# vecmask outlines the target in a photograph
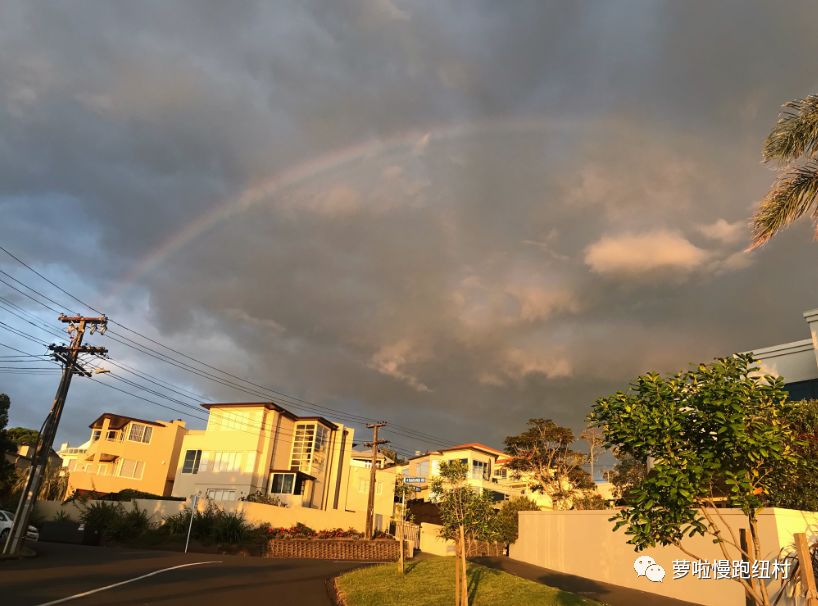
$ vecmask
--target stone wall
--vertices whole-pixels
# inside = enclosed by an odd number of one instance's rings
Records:
[[[366,561],[397,561],[399,554],[398,542],[393,540],[349,540],[317,539],[313,540],[305,539],[277,539],[269,541],[265,557],[272,558],[291,558]]]

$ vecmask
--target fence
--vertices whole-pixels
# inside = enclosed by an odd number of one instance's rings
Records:
[[[399,546],[396,540],[368,540],[284,539],[269,540],[265,557],[272,558],[296,558],[363,561],[397,561],[399,554]]]
[[[519,539],[509,548],[511,558],[556,571],[710,606],[745,606],[745,595],[738,582],[722,577],[687,574],[676,579],[674,562],[696,562],[695,558],[673,546],[651,548],[638,553],[629,545],[623,528],[613,533],[612,511],[540,511],[519,513]],[[795,552],[793,534],[805,533],[809,542],[814,543],[818,537],[818,513],[772,508],[759,513],[759,534],[762,551],[760,560],[779,561]],[[742,560],[737,550],[726,544],[731,559],[726,561],[719,545],[713,544],[711,536],[684,537],[682,546],[710,568],[713,562]],[[740,529],[748,530],[747,517],[738,509],[719,509],[720,525],[726,536],[739,535]],[[636,557],[651,557],[667,574],[663,580],[655,582],[634,572]],[[805,601],[791,595],[784,595],[777,606],[801,606]],[[781,586],[781,580],[770,579],[767,583],[770,594],[774,596]]]
[[[335,510],[326,510],[298,507],[281,507],[252,502],[238,501],[212,501],[213,504],[224,511],[242,513],[247,521],[252,524],[268,523],[275,527],[290,527],[298,523],[304,524],[315,530],[326,530],[338,528],[353,528],[362,532],[365,528],[365,512],[351,512]],[[135,499],[130,502],[120,502],[124,507],[129,508],[134,504],[140,509],[146,511],[154,523],[160,523],[164,518],[184,510],[187,502],[141,499]],[[64,504],[58,501],[39,501],[36,508],[37,515],[46,520],[53,520],[61,511],[71,520],[79,521],[84,507],[75,501]],[[207,501],[201,499],[197,508],[202,512],[207,506]],[[380,531],[386,528],[375,528]]]

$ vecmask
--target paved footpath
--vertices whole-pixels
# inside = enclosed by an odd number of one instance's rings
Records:
[[[650,593],[605,583],[554,571],[504,557],[491,557],[489,558],[474,558],[475,562],[531,580],[599,601],[610,606],[701,606],[694,603],[674,599]]]
[[[41,542],[33,545],[40,557],[0,562],[0,603],[4,606],[34,606],[54,603],[81,606],[163,604],[199,606],[250,606],[258,604],[325,606],[331,604],[326,587],[326,579],[361,565],[351,562],[338,562],[315,560],[281,560],[210,554],[186,554],[162,551],[104,548]],[[93,592],[64,602],[65,598],[87,592]],[[124,583],[102,591],[95,590],[120,583]]]

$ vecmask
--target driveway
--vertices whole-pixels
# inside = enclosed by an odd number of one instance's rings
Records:
[[[0,602],[5,606],[33,606],[55,602],[79,606],[162,604],[209,606],[268,604],[322,606],[331,604],[326,587],[326,579],[361,565],[354,562],[338,562],[315,560],[276,560],[250,557],[94,547],[41,542],[34,546],[40,557],[20,560],[0,561]]]

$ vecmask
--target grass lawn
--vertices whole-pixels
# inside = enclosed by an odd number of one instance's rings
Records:
[[[450,606],[454,601],[454,557],[429,557],[407,562],[405,576],[401,577],[397,571],[397,564],[385,564],[358,569],[341,576],[336,580],[339,593],[347,606]],[[599,604],[582,597],[476,564],[468,563],[470,603],[476,606],[507,606],[511,604],[522,604],[534,606],[590,606]]]

